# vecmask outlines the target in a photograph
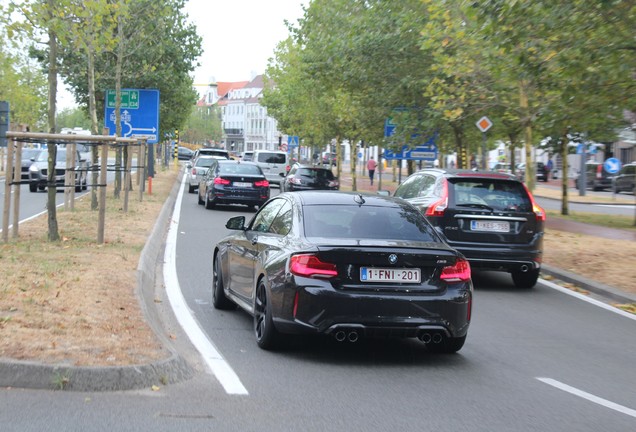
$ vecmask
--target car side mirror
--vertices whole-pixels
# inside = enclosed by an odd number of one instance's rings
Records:
[[[186,163],[186,168],[189,169],[193,168],[192,167],[192,164],[189,162]]]
[[[227,221],[226,226],[227,229],[236,230],[244,230],[245,228],[245,216],[236,216],[231,218]]]

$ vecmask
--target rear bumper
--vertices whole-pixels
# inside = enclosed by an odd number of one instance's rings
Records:
[[[436,332],[448,337],[461,337],[467,334],[472,303],[472,282],[451,285],[445,290],[441,292],[416,294],[412,293],[377,293],[370,290],[363,292],[346,291],[332,288],[327,282],[324,286],[301,286],[274,293],[274,319],[277,329],[284,333],[299,334],[303,333],[324,334],[333,334],[339,330],[354,329],[362,336],[401,337],[418,337],[424,332]]]
[[[472,268],[476,269],[511,272],[519,270],[523,271],[540,269],[543,255],[542,240],[541,236],[541,240],[534,244],[521,247],[503,247],[500,245],[472,245],[468,246],[464,244],[449,242],[450,246],[455,248],[463,254],[469,262]]]

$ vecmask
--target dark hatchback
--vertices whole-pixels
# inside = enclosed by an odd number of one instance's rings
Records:
[[[591,189],[594,191],[598,191],[606,189],[611,189],[614,175],[606,171],[603,163],[594,161],[589,161],[585,163],[586,177],[586,189]],[[575,179],[575,188],[579,190],[580,176]]]
[[[312,190],[339,190],[339,181],[334,175],[331,169],[322,167],[294,164],[287,174],[283,173],[280,174],[283,178],[280,183],[281,192],[291,191]]]
[[[23,148],[21,154],[21,180],[29,180],[29,168],[37,158],[41,152],[46,150],[31,148]]]
[[[253,163],[229,159],[215,159],[212,163],[199,183],[198,204],[204,204],[207,209],[212,209],[218,204],[242,204],[257,208],[267,201],[270,196],[270,185],[259,166]]]
[[[418,207],[449,245],[463,253],[469,261],[473,269],[479,269],[509,272],[516,286],[522,288],[534,287],[539,276],[543,252],[544,227],[546,215],[544,210],[537,205],[533,197],[522,182],[512,175],[498,173],[464,170],[424,169],[409,176],[396,190],[395,195],[408,201]]]
[[[253,316],[254,330],[258,345],[265,349],[276,348],[283,334],[328,334],[340,342],[355,342],[361,337],[418,337],[431,351],[451,353],[461,349],[465,341],[471,317],[473,289],[469,264],[461,254],[447,245],[415,207],[400,199],[341,192],[305,191],[278,195],[266,203],[248,223],[243,215],[231,218],[225,226],[235,232],[218,242],[213,252],[213,305],[218,309],[231,309],[238,305]]]

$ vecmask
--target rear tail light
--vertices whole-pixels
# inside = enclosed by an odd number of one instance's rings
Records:
[[[337,273],[337,269],[335,264],[323,262],[315,254],[300,254],[298,255],[293,255],[290,259],[290,270],[292,274],[305,277],[326,278],[336,277]]]
[[[218,177],[214,179],[214,184],[221,185],[230,185],[231,182],[229,180]]]
[[[543,222],[546,220],[546,213],[544,209],[537,204],[533,196],[524,183],[523,186],[525,189],[530,199],[532,206],[533,212],[535,213],[537,222],[538,221]]]
[[[291,167],[292,166],[288,165],[286,167],[286,172],[288,173],[290,171]]]
[[[596,178],[598,179],[602,179],[602,174],[603,166],[599,164],[597,167]]]
[[[267,180],[263,180],[259,181],[256,181],[254,184],[255,187],[269,187],[270,184],[269,183]]]
[[[424,216],[432,216],[439,217],[443,216],[446,209],[448,205],[448,184],[446,179],[443,179],[442,193],[440,199],[432,203],[427,209]]]
[[[328,187],[337,187],[339,186],[339,182],[334,180],[335,181],[331,181],[328,183]]]
[[[192,176],[196,176],[197,175],[197,171],[196,168],[192,168]]]
[[[439,278],[447,282],[460,282],[467,281],[471,279],[471,270],[468,261],[462,258],[458,258],[454,265],[444,267]]]

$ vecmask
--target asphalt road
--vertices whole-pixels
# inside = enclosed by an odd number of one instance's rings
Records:
[[[167,290],[179,287],[187,306],[176,314],[194,316],[194,322],[215,351],[216,356],[203,358],[190,350],[185,354],[200,365],[201,371],[193,380],[151,391],[82,393],[0,389],[0,429],[4,431],[92,430],[205,431],[427,431],[632,431],[636,429],[636,331],[636,320],[557,290],[550,282],[542,282],[533,290],[515,290],[508,275],[489,273],[476,276],[473,318],[466,345],[457,355],[431,355],[416,341],[361,342],[340,344],[330,339],[296,338],[285,351],[273,353],[258,349],[253,335],[251,317],[240,311],[218,312],[211,305],[211,256],[214,243],[226,233],[225,220],[236,214],[252,215],[247,209],[228,207],[210,211],[197,204],[196,196],[184,192],[173,221],[173,243],[167,242],[176,267],[165,272]],[[245,392],[228,392],[228,388],[242,388]],[[178,340],[186,337],[177,331]]]

